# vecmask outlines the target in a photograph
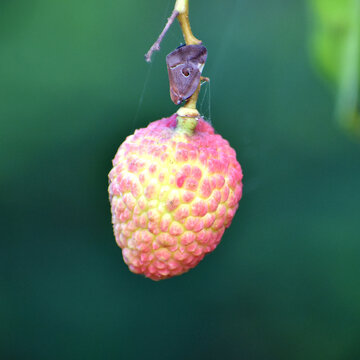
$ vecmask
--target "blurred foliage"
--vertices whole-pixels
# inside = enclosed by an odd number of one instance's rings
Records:
[[[313,21],[313,30],[311,37],[313,56],[317,66],[322,75],[329,80],[331,84],[335,86],[337,94],[336,117],[341,125],[360,136],[360,99],[359,95],[360,87],[360,0],[309,0]]]
[[[162,359],[343,360],[360,360],[359,334],[360,330],[360,226],[360,148],[358,143],[351,141],[332,123],[333,99],[310,66],[307,46],[309,22],[306,2],[283,0],[254,1],[246,0],[190,0],[190,16],[194,34],[203,40],[208,49],[208,59],[203,74],[211,78],[211,100],[206,98],[202,112],[211,105],[211,123],[236,151],[244,172],[244,195],[232,224],[226,231],[218,248],[189,273],[163,282],[153,282],[129,272],[113,236],[107,190],[111,161],[118,147],[135,129],[176,111],[170,99],[165,56],[183,41],[177,24],[173,26],[150,65],[145,63],[144,55],[163,27],[173,7],[173,0],[15,0],[2,0],[0,7],[0,360],[127,359]]]

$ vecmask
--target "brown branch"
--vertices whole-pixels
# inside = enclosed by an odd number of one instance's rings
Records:
[[[168,31],[170,27],[179,14],[179,12],[175,9],[174,9],[171,15],[168,19],[167,23],[156,41],[145,55],[145,59],[147,62],[151,62],[151,57],[153,52],[156,51],[160,50],[160,44],[167,31]]]

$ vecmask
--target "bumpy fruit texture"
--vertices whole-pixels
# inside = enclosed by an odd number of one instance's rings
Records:
[[[176,127],[176,115],[153,122],[146,128],[137,130],[134,135],[129,136],[120,147],[113,161],[113,168],[109,175],[110,184],[109,189],[113,226],[117,244],[121,247],[124,260],[132,272],[142,274],[154,280],[159,280],[182,274],[197,265],[206,254],[214,250],[220,241],[225,229],[230,226],[242,194],[242,170],[236,159],[236,153],[220,135],[214,134],[214,130],[210,124],[200,118],[193,135],[189,136]]]

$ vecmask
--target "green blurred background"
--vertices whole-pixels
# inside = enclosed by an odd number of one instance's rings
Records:
[[[244,195],[236,216],[218,248],[189,273],[169,280],[154,282],[129,272],[113,237],[107,190],[107,175],[117,148],[135,129],[176,111],[169,97],[165,55],[182,42],[178,23],[173,26],[150,66],[144,62],[144,55],[160,32],[174,5],[174,0],[61,0],[0,0],[0,221],[1,225],[0,266],[0,359],[253,359],[257,360],[302,359],[360,359],[360,143],[353,134],[343,130],[333,118],[336,99],[336,81],[329,85],[321,75],[321,63],[311,50],[317,16],[309,2],[284,0],[254,1],[216,0],[190,1],[190,17],[195,35],[204,41],[209,53],[204,75],[211,77],[211,87],[204,85],[200,109],[217,130],[236,150],[244,172]],[[333,55],[325,51],[323,58],[327,64]]]

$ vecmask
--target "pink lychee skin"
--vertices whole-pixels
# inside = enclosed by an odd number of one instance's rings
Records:
[[[129,136],[119,148],[113,162],[113,167],[109,174],[109,191],[114,232],[117,244],[122,248],[124,261],[132,272],[143,275],[154,280],[160,280],[182,274],[197,265],[206,254],[214,250],[219,243],[226,228],[229,227],[238,207],[238,203],[242,195],[242,170],[236,158],[236,154],[227,141],[215,133],[211,125],[202,119],[198,121],[194,134],[190,136],[176,128],[177,120],[175,115],[151,123],[145,128],[136,130],[134,135]]]

